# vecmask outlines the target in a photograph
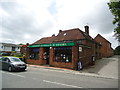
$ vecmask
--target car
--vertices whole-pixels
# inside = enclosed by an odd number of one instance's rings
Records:
[[[2,69],[4,70],[8,70],[9,72],[14,71],[26,70],[27,66],[25,62],[21,61],[19,58],[15,57],[2,57],[0,60],[1,65],[2,63]]]
[[[0,63],[0,71],[2,68],[2,63]],[[0,60],[1,62],[1,58],[2,58],[0,55]]]
[[[5,53],[0,53],[1,56],[10,56],[10,53],[7,53],[3,52]]]

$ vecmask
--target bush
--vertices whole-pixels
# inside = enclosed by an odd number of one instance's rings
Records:
[[[22,58],[22,54],[14,54],[14,57],[17,57]]]
[[[114,53],[116,55],[120,55],[120,46],[119,46],[115,48]]]

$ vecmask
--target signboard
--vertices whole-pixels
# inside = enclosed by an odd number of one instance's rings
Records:
[[[82,52],[82,47],[79,47],[79,52]]]
[[[72,42],[68,43],[57,43],[45,44],[37,44],[26,46],[29,47],[55,47],[68,46],[74,46],[74,43]]]

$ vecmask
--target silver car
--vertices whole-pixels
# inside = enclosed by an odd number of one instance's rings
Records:
[[[0,63],[2,64],[2,69],[10,71],[10,72],[13,71],[25,70],[27,67],[27,65],[22,61],[18,58],[16,57],[3,57],[0,59]]]

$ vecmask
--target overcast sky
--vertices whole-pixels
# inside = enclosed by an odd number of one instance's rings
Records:
[[[85,25],[89,25],[90,29],[90,34],[93,38],[99,33],[112,43],[112,47],[114,48],[119,45],[118,44],[114,37],[113,38],[114,32],[113,33],[115,26],[113,25],[112,24],[113,17],[110,11],[109,10],[107,3],[110,0],[1,0],[0,3],[0,30],[1,36],[0,41],[2,42],[9,43],[13,43],[17,44],[22,43],[30,43],[30,44],[43,37],[47,37],[52,35],[53,34],[57,35],[60,29],[62,30],[66,30],[74,28],[79,28],[84,31],[84,27]]]

